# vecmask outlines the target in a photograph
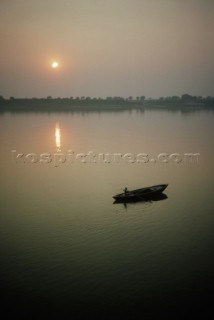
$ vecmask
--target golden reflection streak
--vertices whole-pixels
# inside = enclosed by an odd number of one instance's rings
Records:
[[[55,139],[57,150],[57,152],[60,152],[61,150],[61,134],[60,130],[59,123],[56,123],[55,128]]]

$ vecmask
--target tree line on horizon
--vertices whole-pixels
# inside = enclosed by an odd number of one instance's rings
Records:
[[[184,94],[180,96],[173,95],[173,96],[162,97],[156,98],[150,98],[152,97],[146,98],[144,95],[140,96],[133,97],[133,96],[124,97],[120,96],[108,96],[105,98],[98,97],[82,96],[72,97],[74,96],[66,97],[53,97],[49,95],[49,96],[41,98],[36,97],[28,98],[17,98],[12,96],[8,99],[4,98],[1,94],[0,97],[0,102],[4,101],[25,100],[58,100],[82,101],[110,101],[108,102],[115,101],[129,101],[146,102],[144,101],[153,102],[182,102],[189,103],[193,102],[197,103],[201,103],[205,102],[210,101],[214,102],[214,97],[212,96],[203,97],[201,96],[193,96],[189,94]]]
[[[60,98],[62,97],[55,98],[48,96],[45,98],[38,98],[34,97],[30,98],[16,98],[11,96],[8,100],[2,96],[0,96],[0,106],[2,111],[7,110],[51,110],[88,110],[113,110],[127,108],[127,109],[134,108],[138,109],[154,107],[172,109],[170,110],[183,109],[189,106],[212,108],[214,108],[214,97],[210,96],[205,97],[199,96],[193,96],[189,94],[184,94],[180,96],[172,96],[156,98],[147,98],[143,95],[134,97],[130,95],[126,98],[119,96],[108,96],[105,98],[92,98],[88,96]]]

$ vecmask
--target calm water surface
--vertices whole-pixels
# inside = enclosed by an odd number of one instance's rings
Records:
[[[214,244],[213,163],[214,113],[209,111],[187,113],[160,111],[151,111],[141,112],[70,113],[5,113],[0,116],[1,168],[1,222],[0,226],[1,260],[0,270],[2,298],[8,311],[12,309],[27,319],[57,318],[74,319],[85,314],[103,319],[106,314],[119,316],[130,312],[134,319],[139,315],[167,312],[174,316],[182,314],[197,312],[206,312],[211,306],[210,295],[213,285],[213,270],[214,266],[213,249]],[[120,192],[125,186],[131,189],[161,183],[169,183],[165,200],[127,204],[113,204],[113,195]],[[178,153],[182,162],[176,163],[172,158],[168,163],[156,160],[159,153]],[[84,156],[90,152],[94,154],[122,154],[114,161],[108,158],[106,162]],[[146,163],[133,161],[132,155],[136,155],[146,153],[151,161]],[[189,162],[182,156],[186,153],[200,153],[198,161]],[[50,163],[40,163],[40,154],[48,153],[52,157]],[[34,153],[28,159],[25,156],[30,153]],[[54,153],[59,157],[54,159]],[[17,156],[23,152],[24,156]],[[130,155],[124,158],[125,153]]]

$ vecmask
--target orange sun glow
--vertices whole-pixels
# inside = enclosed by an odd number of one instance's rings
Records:
[[[55,61],[51,63],[51,67],[54,69],[57,69],[59,67],[59,63],[56,61]]]

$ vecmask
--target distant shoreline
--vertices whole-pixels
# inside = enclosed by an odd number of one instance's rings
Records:
[[[4,112],[9,111],[13,112],[26,111],[42,111],[46,112],[59,111],[98,111],[111,111],[136,110],[143,110],[141,111],[152,109],[176,111],[182,111],[184,112],[196,110],[214,110],[214,97],[207,97],[207,98],[191,96],[187,94],[185,94],[180,97],[175,96],[156,99],[151,98],[147,99],[143,96],[134,98],[133,97],[125,98],[120,97],[94,98],[87,97],[67,98],[53,98],[50,96],[46,98],[16,98],[12,97],[9,99],[0,98],[0,112]]]

